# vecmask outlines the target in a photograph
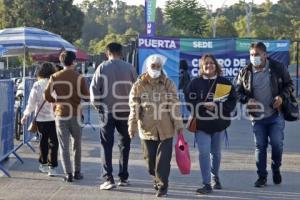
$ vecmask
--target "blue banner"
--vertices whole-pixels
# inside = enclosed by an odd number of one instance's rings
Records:
[[[149,56],[155,54],[159,55],[162,58],[163,62],[163,70],[166,75],[173,81],[174,81],[176,85],[178,85],[179,79],[179,50],[173,50],[155,49],[140,49],[139,52],[139,68],[138,70],[140,75],[146,71],[146,66],[145,64]]]
[[[240,69],[249,63],[249,48],[251,43],[260,41],[264,42],[267,48],[268,54],[269,57],[282,63],[286,66],[288,66],[290,61],[289,51],[290,45],[290,40],[265,40],[243,39],[213,39],[191,38],[185,38],[155,37],[142,37],[139,38],[139,73],[141,73],[145,59],[151,54],[160,54],[168,61],[165,65],[165,69],[167,74],[172,76],[172,80],[176,80],[175,82],[177,83],[178,78],[174,78],[176,72],[178,72],[177,77],[179,77],[179,66],[178,64],[179,60],[186,60],[188,64],[191,77],[198,75],[199,67],[199,62],[203,54],[211,54],[215,56],[223,71],[223,76],[233,80],[237,75]]]
[[[155,34],[156,29],[155,25],[156,7],[156,0],[145,0],[145,10],[146,30],[146,34],[149,36],[154,36]]]

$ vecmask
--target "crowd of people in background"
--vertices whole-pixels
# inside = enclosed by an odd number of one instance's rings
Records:
[[[178,90],[175,84],[165,73],[162,59],[156,55],[149,56],[146,63],[146,71],[138,77],[134,67],[129,63],[122,60],[122,46],[117,43],[111,43],[107,45],[106,50],[107,60],[100,64],[94,73],[89,90],[85,78],[75,70],[75,62],[76,56],[74,52],[66,51],[61,53],[60,61],[63,66],[43,63],[37,72],[37,80],[32,87],[27,105],[22,120],[23,125],[33,111],[37,117],[38,131],[41,136],[40,145],[39,170],[51,176],[57,175],[58,155],[59,148],[64,177],[64,181],[69,182],[83,178],[81,167],[81,142],[82,128],[79,123],[82,115],[80,104],[82,100],[91,102],[99,113],[100,121],[100,141],[104,153],[102,162],[104,182],[100,186],[100,190],[110,190],[116,187],[113,175],[112,156],[115,128],[119,134],[119,161],[118,186],[130,186],[128,167],[131,140],[138,134],[141,140],[142,149],[148,170],[153,182],[157,197],[166,196],[168,192],[173,144],[173,138],[186,132],[184,126],[178,93],[183,93],[186,103],[190,105],[186,107],[196,120],[195,141],[198,147],[200,168],[203,186],[196,190],[197,194],[209,194],[215,189],[222,189],[220,173],[222,146],[227,129],[230,125],[237,102],[247,105],[247,111],[251,118],[254,136],[256,162],[258,178],[253,186],[262,188],[267,182],[267,149],[269,141],[272,148],[272,174],[274,184],[280,184],[282,180],[280,168],[282,162],[284,129],[285,124],[281,108],[284,100],[293,93],[293,83],[287,70],[282,64],[268,57],[266,46],[261,42],[251,44],[249,49],[250,57],[250,64],[241,69],[235,85],[222,75],[222,69],[213,54],[204,54],[200,60],[198,76],[191,79],[188,70],[188,64],[185,60],[180,62],[181,73]],[[73,165],[70,158],[69,144],[70,136],[72,140]],[[218,97],[220,87],[227,91],[223,98]]]

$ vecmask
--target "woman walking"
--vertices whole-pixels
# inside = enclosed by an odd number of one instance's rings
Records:
[[[221,159],[221,146],[224,136],[225,129],[230,126],[230,113],[234,110],[236,103],[236,93],[230,81],[221,76],[222,71],[220,66],[213,55],[204,55],[201,59],[199,68],[200,76],[192,80],[186,91],[185,96],[187,102],[193,105],[192,108],[188,107],[196,119],[197,130],[195,134],[195,139],[198,147],[199,155],[199,160],[202,177],[203,186],[195,192],[203,194],[211,193],[213,189],[222,189],[219,176],[219,171]]]
[[[162,61],[160,57],[152,54],[148,59],[147,64],[147,72],[142,75],[132,87],[129,99],[130,106],[129,125],[129,134],[132,139],[138,130],[141,139],[144,155],[144,157],[147,163],[149,173],[153,178],[155,191],[157,190],[156,196],[159,197],[167,196],[168,186],[168,180],[170,172],[170,165],[172,154],[173,143],[172,143],[175,133],[182,134],[183,130],[183,124],[181,114],[179,111],[179,103],[175,84],[163,73],[162,67]]]
[[[43,95],[46,87],[48,83],[49,77],[56,71],[54,67],[51,63],[43,63],[37,72],[37,80],[34,84],[30,92],[29,98],[21,123],[24,124],[33,111],[36,115],[39,109],[40,110],[38,114],[36,119],[38,128],[38,131],[41,136],[39,148],[40,148],[40,153],[39,160],[40,164],[39,169],[42,173],[48,173],[49,176],[55,176],[57,173],[57,168],[58,164],[57,159],[58,146],[58,142],[55,125],[55,118],[52,103],[44,102]]]

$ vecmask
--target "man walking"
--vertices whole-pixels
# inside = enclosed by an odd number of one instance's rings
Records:
[[[104,183],[100,185],[100,190],[109,190],[115,187],[115,183],[112,172],[113,172],[112,163],[112,153],[114,141],[114,133],[116,128],[119,134],[119,144],[118,144],[120,153],[119,162],[119,186],[126,186],[129,184],[128,179],[129,176],[128,171],[128,165],[130,146],[131,140],[128,133],[128,125],[127,125],[129,113],[129,101],[128,97],[132,86],[136,79],[136,73],[132,65],[121,60],[122,50],[122,46],[117,43],[109,43],[106,48],[106,53],[108,60],[101,63],[95,72],[90,86],[91,98],[92,104],[98,109],[100,116],[100,138],[104,153],[103,162],[103,178],[105,179]]]
[[[85,80],[75,69],[75,62],[76,56],[74,52],[70,51],[65,51],[60,54],[60,62],[64,65],[64,69],[55,73],[51,76],[48,84],[45,90],[45,99],[50,102],[55,103],[55,113],[56,117],[55,121],[59,144],[60,153],[62,161],[62,166],[65,174],[64,181],[68,182],[72,182],[73,178],[79,180],[83,178],[81,171],[81,140],[82,130],[79,124],[81,118],[80,103],[81,99],[89,100],[89,91]],[[72,167],[70,159],[69,145],[70,135],[72,138],[72,147],[74,155],[73,170],[74,168],[74,176],[72,173]],[[56,97],[51,95],[55,92]]]
[[[280,111],[283,100],[293,93],[293,83],[287,70],[284,65],[267,57],[267,49],[263,42],[259,42],[250,45],[250,64],[242,69],[239,73],[237,81],[237,91],[239,100],[243,104],[247,104],[247,109],[251,119],[253,128],[255,145],[256,146],[255,155],[258,178],[254,185],[256,187],[262,187],[266,185],[268,172],[267,171],[267,149],[269,142],[272,148],[272,162],[271,166],[273,174],[273,180],[274,184],[280,184],[282,181],[280,170],[282,159],[285,122]]]

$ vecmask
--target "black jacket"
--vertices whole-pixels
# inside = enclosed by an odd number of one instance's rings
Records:
[[[216,85],[219,84],[231,85],[231,90],[228,96],[225,101],[221,102],[216,102],[217,108],[211,115],[209,112],[201,103],[205,102],[206,96],[214,81],[213,79],[204,79],[201,77],[196,78],[191,81],[186,90],[185,95],[186,102],[192,104],[194,107],[187,106],[188,110],[198,114],[201,118],[197,117],[197,129],[204,131],[211,134],[217,132],[224,130],[230,125],[231,119],[230,120],[231,112],[235,109],[237,99],[235,90],[233,86],[230,81],[223,77],[218,76],[214,85],[210,93],[215,94]],[[214,96],[210,95],[206,102],[212,102]]]
[[[293,90],[293,82],[286,67],[282,64],[276,61],[269,58],[268,57],[269,63],[269,68],[271,76],[270,78],[271,84],[272,96],[275,97],[279,95],[280,96],[284,99],[285,98],[292,94]],[[253,87],[252,88],[253,85],[252,80],[253,82],[253,77],[252,64],[250,63],[249,65],[241,69],[238,75],[236,86],[237,96],[238,94],[238,100],[243,104],[247,103],[248,102],[250,98],[254,98]]]
[[[178,89],[183,89],[181,90],[185,91],[190,81],[190,76],[187,70],[185,70],[181,73],[183,74],[180,74],[179,80],[179,84]]]

